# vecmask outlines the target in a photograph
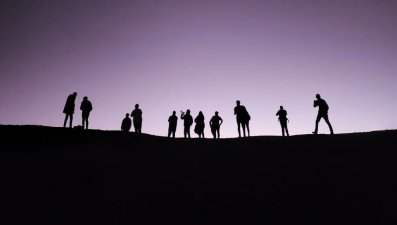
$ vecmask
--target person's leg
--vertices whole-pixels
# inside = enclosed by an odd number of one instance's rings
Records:
[[[185,125],[184,130],[184,138],[188,137],[187,136],[187,127]]]
[[[175,138],[175,135],[176,129],[173,129],[172,133],[172,137]]]
[[[325,116],[323,117],[325,121],[329,127],[330,130],[330,134],[334,134],[333,131],[333,129],[331,123],[329,121],[328,114],[325,114],[327,115],[323,115]]]
[[[248,135],[249,138],[250,136],[250,130],[249,125],[249,121],[247,121],[246,124]]]
[[[137,133],[138,128],[138,124],[135,122],[133,122],[135,133]]]
[[[64,124],[63,126],[65,129],[69,115],[67,114],[65,114]]]
[[[242,123],[240,124],[242,124],[243,136],[246,137],[246,131],[245,133],[246,127],[246,123],[244,122]]]
[[[285,124],[285,128],[287,136],[289,136],[288,128],[287,125],[287,121]]]
[[[282,136],[286,136],[284,134],[284,128],[283,124],[281,124],[282,134]]]
[[[70,121],[69,127],[72,128],[73,116],[73,114],[71,114],[70,117],[69,123]]]
[[[314,130],[313,134],[317,134],[318,132],[318,124],[321,119],[322,116],[319,114],[318,114],[316,119],[315,126],[315,132]]]
[[[240,130],[241,122],[237,121],[238,129],[238,136],[241,137],[241,131]]]
[[[187,129],[187,134],[188,138],[192,137],[190,135],[190,125]]]
[[[168,132],[168,138],[171,136],[172,130],[170,126],[169,125]]]
[[[85,124],[85,116],[83,112],[82,115],[82,126],[84,130]]]
[[[89,125],[89,112],[86,117],[86,129],[88,129]]]
[[[219,126],[216,130],[216,132],[219,140],[220,136],[220,128]]]

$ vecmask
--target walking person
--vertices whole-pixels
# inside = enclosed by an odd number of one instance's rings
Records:
[[[241,105],[239,100],[236,101],[236,106],[234,109],[234,115],[236,115],[236,117],[238,128],[238,133],[240,138],[241,136],[240,127],[242,127],[244,137],[246,137],[246,133],[245,128],[247,128],[248,136],[250,136],[249,122],[250,120],[251,119],[249,114],[245,107],[246,106]]]
[[[216,136],[219,140],[220,136],[220,126],[222,125],[223,121],[223,119],[218,115],[218,111],[216,111],[214,116],[211,119],[209,123],[211,128],[211,131],[213,135],[213,138],[216,139]]]
[[[133,117],[133,123],[135,131],[135,133],[141,133],[142,123],[142,111],[139,107],[139,104],[137,104],[136,103],[135,108],[131,113],[131,117]]]
[[[190,138],[190,128],[193,123],[193,119],[191,115],[190,114],[190,110],[187,110],[186,113],[182,111],[181,112],[181,119],[184,120],[184,137],[186,138]]]
[[[121,129],[124,132],[128,133],[130,130],[132,123],[131,118],[130,120],[129,115],[130,114],[126,113],[126,117],[122,120]]]
[[[317,117],[316,119],[315,130],[313,133],[313,134],[317,134],[318,132],[318,124],[322,117],[324,119],[328,126],[330,131],[331,136],[332,135],[334,134],[332,126],[330,122],[329,123],[328,113],[329,107],[325,100],[321,98],[320,94],[316,94],[316,96],[317,100],[314,100],[314,102],[313,107],[317,107],[319,108]]]
[[[280,123],[282,131],[282,136],[285,136],[284,132],[285,133],[286,131],[286,135],[289,136],[289,134],[287,126],[288,119],[287,116],[287,112],[288,111],[284,110],[283,106],[280,106],[280,108],[276,114],[279,118],[278,119]]]
[[[74,93],[69,95],[67,98],[64,108],[63,113],[65,113],[64,125],[63,126],[65,129],[67,121],[69,118],[69,127],[72,128],[73,117],[75,105],[75,101],[77,94],[75,91]]]
[[[89,101],[87,96],[85,96],[82,101],[80,106],[80,110],[82,110],[82,125],[83,129],[88,129],[89,122],[88,120],[90,113],[92,110],[92,105],[90,101]]]
[[[195,119],[194,121],[196,124],[194,131],[199,135],[199,138],[205,138],[204,134],[205,122],[204,123],[205,118],[202,112],[200,111],[198,115]]]
[[[177,122],[178,118],[176,115],[176,111],[173,111],[173,113],[169,118],[168,120],[169,124],[168,133],[168,137],[170,137],[172,135],[173,138],[175,138],[175,134],[177,126]]]

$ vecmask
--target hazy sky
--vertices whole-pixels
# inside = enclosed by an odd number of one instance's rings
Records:
[[[34,124],[50,126],[62,126],[64,117],[62,112],[67,96],[74,91],[78,92],[74,125],[81,124],[81,113],[79,107],[83,97],[88,96],[94,107],[90,117],[90,125],[92,129],[118,130],[125,113],[130,113],[136,103],[140,104],[143,114],[143,133],[167,136],[168,118],[173,110],[177,111],[190,109],[194,117],[202,110],[206,118],[206,136],[211,137],[208,121],[217,109],[224,121],[221,131],[222,137],[236,137],[237,131],[233,110],[236,99],[246,106],[251,115],[251,135],[280,135],[281,131],[275,114],[281,104],[288,111],[290,135],[312,133],[317,110],[313,106],[314,95],[319,92],[330,106],[329,117],[336,133],[355,132],[397,128],[397,75],[397,0],[167,0],[113,1],[95,0],[1,0],[0,8],[0,124]],[[318,133],[329,133],[326,124],[322,120]],[[183,122],[179,119],[177,131],[179,137],[183,135]]]

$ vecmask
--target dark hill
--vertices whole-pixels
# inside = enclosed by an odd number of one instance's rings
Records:
[[[397,224],[397,155],[396,151],[397,131],[384,131],[333,135],[307,135],[287,137],[254,137],[243,139],[199,140],[172,139],[147,135],[124,134],[116,131],[74,130],[34,126],[0,126],[0,203],[2,207],[0,224],[195,224],[388,224]]]

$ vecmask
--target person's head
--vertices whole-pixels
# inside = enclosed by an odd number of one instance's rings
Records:
[[[320,94],[316,94],[316,98],[319,99],[321,98]]]
[[[176,111],[173,111],[173,115],[176,115]]]
[[[190,112],[189,108],[186,112],[187,116],[188,114],[189,116]]]
[[[129,117],[129,113],[126,113],[126,117]]]
[[[236,102],[237,106],[241,105],[240,104],[240,101],[238,99]]]
[[[215,115],[218,116],[218,111],[217,112],[216,110]]]
[[[280,106],[280,109],[283,110],[283,106]]]
[[[139,108],[139,104],[135,104],[135,109],[138,109]]]
[[[77,96],[77,93],[75,92],[71,95],[76,96]]]
[[[199,115],[203,115],[202,111],[199,111]]]
[[[87,99],[88,101],[88,97],[86,96],[82,99],[86,101]]]

